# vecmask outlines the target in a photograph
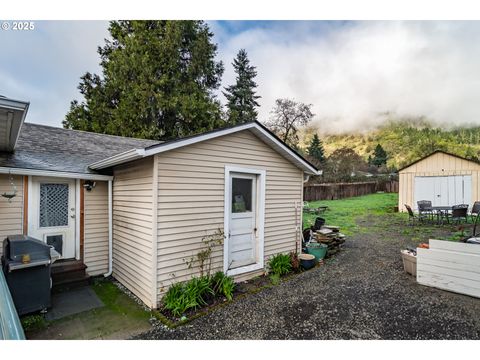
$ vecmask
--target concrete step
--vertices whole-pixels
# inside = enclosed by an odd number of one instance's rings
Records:
[[[89,277],[85,271],[87,267],[82,261],[78,260],[61,260],[54,263],[51,268],[52,286],[52,291],[55,292],[61,292],[61,291],[87,285],[89,284]]]

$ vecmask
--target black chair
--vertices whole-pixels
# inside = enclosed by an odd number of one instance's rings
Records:
[[[454,205],[452,208],[452,212],[448,215],[447,220],[452,220],[452,222],[454,222],[458,224],[464,220],[466,223],[468,220],[468,207],[470,207],[466,204],[462,204],[458,205]]]
[[[409,216],[408,220],[409,224],[410,225],[414,226],[416,221],[419,221],[423,223],[423,222],[425,219],[425,215],[420,213],[419,214],[418,216],[416,215],[415,214],[410,206],[406,204],[404,204],[404,205],[407,210]]]
[[[472,223],[474,223],[476,218],[479,216],[480,212],[480,201],[475,201],[472,207],[470,214],[471,220],[472,218]]]
[[[430,218],[432,221],[434,215],[432,207],[432,202],[428,200],[419,200],[421,201],[417,201],[417,203],[419,214],[424,215],[425,218]]]

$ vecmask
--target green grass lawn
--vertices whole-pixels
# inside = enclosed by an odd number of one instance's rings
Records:
[[[304,213],[303,218],[303,224],[304,228],[311,226],[314,222],[316,217],[319,216],[326,219],[326,224],[340,226],[342,232],[348,235],[353,234],[357,228],[356,219],[369,214],[380,215],[394,213],[394,207],[398,205],[398,194],[394,193],[377,193],[358,197],[336,200],[329,200],[309,202],[310,207],[314,208],[323,205],[328,206],[328,209],[320,215]]]

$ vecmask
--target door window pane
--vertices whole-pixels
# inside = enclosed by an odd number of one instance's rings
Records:
[[[232,178],[232,213],[252,212],[252,179]]]
[[[68,184],[51,184],[45,183],[40,185],[40,227],[45,227],[68,226],[68,202],[69,188]]]

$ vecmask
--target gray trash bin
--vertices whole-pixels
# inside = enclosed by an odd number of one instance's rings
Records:
[[[16,308],[19,315],[45,310],[51,306],[51,276],[50,272],[51,258],[51,246],[50,246],[39,240],[23,235],[13,235],[6,238],[3,243],[2,267]]]

